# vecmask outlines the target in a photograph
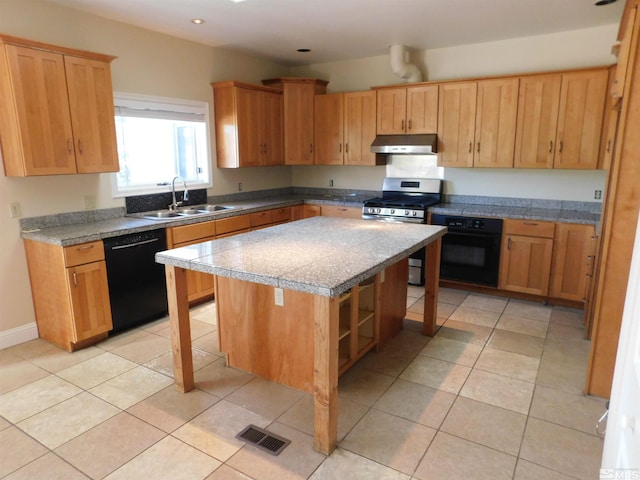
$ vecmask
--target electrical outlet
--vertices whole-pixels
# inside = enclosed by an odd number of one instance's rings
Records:
[[[600,190],[595,190],[595,193],[594,198],[597,199],[601,199],[602,197],[602,191]]]
[[[284,306],[284,297],[283,290],[282,288],[274,287],[275,305],[278,306]]]
[[[335,180],[331,179],[329,181],[329,187],[333,187],[334,185],[334,181]]]
[[[84,209],[87,210],[93,210],[97,208],[97,201],[95,196],[93,195],[85,195],[83,198]]]
[[[21,206],[19,202],[12,202],[9,204],[10,210],[10,217],[13,218],[20,218],[22,214],[21,213]]]
[[[238,182],[238,191],[242,191],[243,190],[243,186],[242,182]]]

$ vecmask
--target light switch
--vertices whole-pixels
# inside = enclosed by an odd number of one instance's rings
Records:
[[[19,202],[12,202],[9,204],[10,208],[10,217],[13,218],[20,218],[22,214],[21,213],[21,206]]]

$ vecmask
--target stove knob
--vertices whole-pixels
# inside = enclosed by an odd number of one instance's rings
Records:
[[[379,213],[377,214],[381,213],[381,209],[379,208],[377,208],[376,211],[376,213]]]
[[[412,215],[415,216],[417,215],[417,212],[415,211],[413,211]]]
[[[411,213],[407,210],[405,210],[404,215],[407,216]]]
[[[390,212],[390,214],[394,214],[395,213],[395,209],[391,209]]]
[[[374,208],[369,207],[368,209],[368,213],[374,213]]]

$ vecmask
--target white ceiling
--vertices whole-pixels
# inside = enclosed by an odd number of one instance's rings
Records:
[[[387,53],[390,45],[399,44],[418,49],[430,49],[586,28],[602,25],[619,23],[624,5],[624,0],[605,6],[594,6],[595,0],[250,0],[234,3],[230,0],[47,0],[54,3],[137,26],[213,46],[222,46],[254,53],[288,65],[300,65],[383,55]],[[193,18],[205,19],[201,26],[190,23]],[[310,48],[310,53],[298,53],[297,48]]]

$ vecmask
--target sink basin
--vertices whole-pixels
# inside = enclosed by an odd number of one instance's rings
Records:
[[[149,212],[142,215],[144,218],[159,219],[164,219],[178,217],[182,216],[177,212],[169,211],[156,211],[154,212]]]
[[[211,205],[204,205],[206,206],[198,207],[198,211],[205,212],[212,212],[229,209],[234,208],[229,206]]]
[[[204,213],[199,209],[180,209],[182,210],[178,210],[178,214],[185,215],[192,215]]]

